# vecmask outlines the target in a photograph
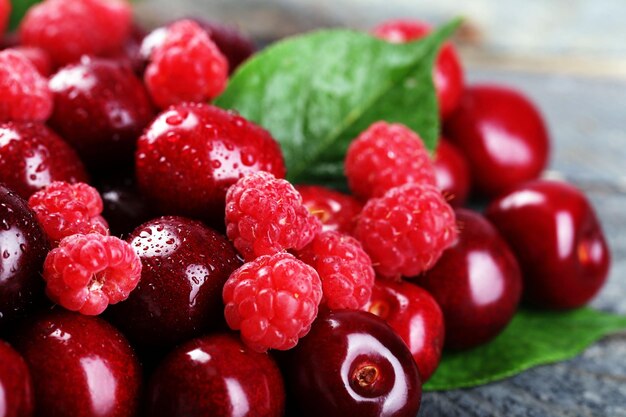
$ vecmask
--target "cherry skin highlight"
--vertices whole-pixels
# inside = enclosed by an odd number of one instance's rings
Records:
[[[33,412],[34,403],[32,382],[27,365],[23,358],[6,342],[0,340],[0,392],[4,393],[0,397],[0,416],[5,417],[31,417]]]

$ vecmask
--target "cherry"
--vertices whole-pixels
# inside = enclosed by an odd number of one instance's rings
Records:
[[[40,275],[42,270],[44,261],[49,248],[45,235],[36,219],[34,212],[29,208],[27,202],[4,186],[0,185],[0,250],[1,254],[0,261],[0,330],[4,329],[13,320],[23,316],[36,305],[39,300],[43,299],[44,282]]]
[[[0,417],[31,417],[33,413],[33,405],[34,403],[32,382],[28,368],[23,358],[6,342],[0,340],[0,393]]]
[[[511,88],[497,85],[475,85],[467,88],[457,109],[444,124],[444,132],[449,139],[462,150],[469,163],[473,185],[476,191],[486,196],[495,196],[508,190],[523,182],[538,177],[547,164],[549,149],[549,137],[542,117],[533,103],[519,92]]]
[[[445,330],[442,311],[433,297],[420,287],[406,281],[394,282],[387,280],[377,280],[373,288],[371,300],[363,309],[384,319],[404,341],[411,352],[419,370],[422,382],[426,382],[434,372],[439,364],[443,347]]]
[[[139,284],[126,301],[110,307],[112,321],[138,346],[154,348],[168,347],[223,324],[222,289],[229,275],[242,264],[232,245],[221,235],[199,222],[180,217],[161,217],[140,225],[127,239],[141,259],[143,268]]]
[[[279,417],[283,416],[285,399],[284,384],[278,367],[268,354],[255,352],[243,345],[239,339],[231,334],[216,334],[192,340],[179,347],[167,356],[152,376],[147,395],[147,415],[154,417],[177,417],[212,416],[235,417],[252,416]]]
[[[349,234],[353,232],[356,223],[356,219],[361,210],[363,205],[355,197],[322,186],[310,185],[299,185],[295,187],[302,197],[302,204],[322,222],[322,231],[337,231]]]
[[[520,186],[491,203],[487,209],[486,214],[509,244],[520,262],[525,282],[525,299],[538,306],[557,309],[566,309],[579,307],[589,302],[598,292],[606,280],[609,271],[610,253],[599,222],[591,205],[583,193],[571,185],[561,182],[538,180]]]
[[[456,243],[445,251],[436,266],[421,276],[415,278],[416,282],[430,293],[440,305],[444,315],[446,341],[444,347],[454,349],[467,349],[487,342],[500,333],[510,321],[516,312],[522,289],[522,280],[520,270],[515,258],[495,228],[482,215],[466,210],[461,209],[455,212],[460,231],[459,237]]]
[[[298,416],[320,416],[333,417],[338,416],[387,417],[416,417],[421,401],[421,383],[418,370],[410,352],[402,340],[385,321],[374,315],[363,311],[339,310],[332,312],[326,311],[319,315],[310,332],[295,348],[285,353],[283,367],[290,396]]]
[[[465,158],[459,149],[444,138],[440,138],[434,157],[434,166],[437,185],[453,207],[460,207],[464,205],[467,199],[470,189],[470,173],[468,164]]]
[[[16,347],[26,360],[30,370],[34,386],[37,417],[133,417],[137,408],[141,376],[141,372],[136,356],[127,341],[115,328],[99,318],[73,313],[58,309],[36,317],[22,326],[17,334]]]

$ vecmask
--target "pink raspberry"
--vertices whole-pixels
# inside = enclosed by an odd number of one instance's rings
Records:
[[[42,77],[30,61],[21,53],[10,50],[0,51],[0,121],[45,121],[51,114],[53,105],[52,96],[49,90],[46,79]]]
[[[0,0],[0,39],[1,39],[7,26],[11,12],[11,2],[8,0]]]
[[[226,196],[226,217],[227,235],[239,252],[249,261],[261,255],[270,255],[288,249],[300,250],[310,242],[321,229],[321,222],[303,206],[301,196],[288,181],[275,178],[272,174],[265,172],[257,172],[242,178],[229,189]]]
[[[351,234],[356,223],[356,219],[362,208],[362,203],[352,196],[322,186],[310,185],[297,185],[296,189],[301,194],[304,206],[322,222],[322,231],[328,231],[332,230],[341,232]]]
[[[141,273],[141,261],[129,244],[115,237],[102,235],[97,233],[72,235],[62,240],[57,248],[53,249],[48,255],[44,264],[43,276],[47,284],[46,291],[50,299],[69,310],[76,311],[86,315],[97,315],[103,312],[109,304],[115,304],[128,298],[129,294],[137,286]]]
[[[383,197],[369,200],[358,219],[354,237],[360,240],[365,250],[371,257],[375,270],[383,278],[398,279],[402,276],[411,277],[431,268],[440,257],[443,251],[454,243],[458,234],[455,223],[455,215],[453,210],[436,187],[425,184],[409,184],[389,190]]]
[[[40,74],[44,77],[49,77],[52,72],[52,63],[50,57],[46,51],[42,49],[37,47],[27,46],[16,46],[9,49],[8,50],[20,53],[21,54],[30,61],[30,62]]]
[[[181,20],[170,25],[164,34],[162,41],[152,48],[149,64],[144,75],[146,85],[156,105],[162,108],[183,102],[203,102],[213,99],[225,89],[228,78],[228,61],[208,35],[199,25],[189,20]],[[149,37],[153,42],[155,37]]]
[[[371,260],[358,241],[350,236],[334,231],[328,231],[320,234],[298,254],[298,258],[313,267],[318,273],[322,283],[324,300],[322,301],[331,309],[360,309],[369,301],[374,283],[375,275]]]
[[[224,286],[223,293],[226,321],[232,329],[241,331],[242,340],[251,348],[258,351],[265,351],[269,349],[287,350],[293,348],[301,337],[306,335],[317,315],[319,303],[322,297],[322,286],[318,273],[311,267],[290,254],[284,252],[272,255],[262,256],[244,265],[232,273]]]
[[[51,242],[55,245],[64,238],[76,234],[85,234],[93,232],[104,235],[108,235],[108,225],[105,219],[101,216],[103,208],[103,202],[97,190],[85,183],[70,184],[62,181],[52,183],[42,190],[38,191],[29,198],[29,205],[36,214],[38,220]]]
[[[374,197],[380,197],[392,188],[410,183],[436,184],[434,168],[428,152],[419,136],[403,125],[378,122],[373,124],[351,143],[347,151],[345,162],[345,171],[351,191],[356,195],[365,200]]]

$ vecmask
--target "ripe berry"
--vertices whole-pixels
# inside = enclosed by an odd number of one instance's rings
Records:
[[[506,87],[494,85],[474,85],[465,90],[460,106],[444,125],[444,132],[451,141],[460,148],[469,163],[473,185],[476,191],[488,197],[492,197],[507,191],[524,182],[538,177],[548,162],[549,140],[547,130],[541,115],[533,103],[516,90]]]
[[[102,235],[97,233],[78,234],[67,237],[61,241],[58,247],[49,252],[44,265],[43,276],[47,284],[46,291],[49,297],[55,302],[69,310],[76,311],[86,315],[97,315],[103,312],[109,304],[115,304],[126,299],[135,288],[141,275],[141,261],[129,244],[115,237]]]
[[[452,207],[460,207],[464,205],[469,194],[470,188],[470,173],[468,164],[465,158],[458,148],[442,137],[438,144],[433,160],[437,186],[442,192]]]
[[[331,309],[360,309],[369,301],[375,276],[371,260],[358,241],[350,236],[334,231],[327,231],[317,235],[313,241],[297,254],[298,258],[313,267],[318,273],[321,280],[323,292],[323,303]]]
[[[446,42],[441,49],[437,57],[433,73],[433,77],[439,105],[439,111],[441,119],[447,118],[459,105],[464,87],[463,72],[459,58],[455,48],[451,43]],[[431,27],[426,23],[414,20],[390,20],[379,25],[373,31],[375,35],[390,42],[399,43],[407,42],[423,38],[431,32]]]
[[[322,286],[318,273],[311,267],[290,254],[282,252],[273,255],[261,256],[238,269],[230,276],[223,289],[223,297],[225,305],[224,315],[229,326],[235,330],[240,330],[242,340],[252,349],[261,352],[271,349],[285,350],[293,348],[303,336],[309,332],[311,325],[317,316],[318,306],[322,297]]]
[[[523,273],[525,288],[524,296],[531,303],[545,308],[566,309],[579,307],[589,302],[602,287],[608,276],[610,261],[610,253],[601,226],[591,205],[583,193],[572,185],[560,182],[539,180],[523,184],[489,204],[486,214],[507,241],[519,260]]]
[[[52,98],[45,79],[24,55],[14,50],[9,50],[0,51],[0,122],[13,120],[18,121],[46,121],[52,112]]]
[[[32,195],[29,200],[29,205],[36,215],[38,220],[54,247],[64,238],[76,234],[87,234],[93,232],[104,235],[108,234],[108,225],[105,219],[101,216],[103,208],[102,200],[96,189],[84,183],[71,184],[63,182],[54,182],[45,188]]]
[[[362,204],[355,198],[350,195],[339,192],[322,186],[310,185],[297,185],[296,189],[302,197],[302,203],[308,210],[312,214],[318,218],[322,224],[322,231],[336,231],[348,234],[353,232],[356,222],[357,217],[362,208]]]
[[[110,234],[119,237],[126,236],[143,223],[153,218],[151,207],[147,203],[142,197],[136,187],[134,176],[124,174],[98,180],[97,187],[100,192],[103,204],[102,216],[108,221]]]
[[[378,122],[373,124],[351,143],[347,151],[345,161],[345,171],[351,191],[357,196],[365,200],[374,197],[381,197],[392,188],[411,183],[419,183],[435,185],[435,174],[431,159],[420,137],[405,126],[398,124],[389,124],[385,122]]]
[[[2,39],[5,30],[8,24],[11,11],[11,4],[10,0],[0,0],[0,39]]]
[[[310,242],[321,229],[321,222],[302,205],[301,196],[288,181],[275,178],[272,174],[265,172],[258,172],[242,178],[229,189],[226,196],[226,217],[227,235],[239,252],[248,261],[262,255],[270,255],[288,249],[300,250]]]
[[[191,20],[182,20],[172,24],[167,28],[161,43],[154,46],[150,55],[150,62],[147,67],[144,76],[146,85],[155,104],[163,109],[169,106],[183,102],[203,102],[213,99],[225,89],[228,78],[228,62],[226,58],[204,30]]]
[[[401,187],[393,188],[382,197],[369,200],[358,219],[354,237],[360,240],[365,250],[371,258],[376,271],[381,277],[399,280],[401,276],[411,277],[429,269],[436,263],[444,250],[454,243],[457,236],[454,212],[445,200],[439,190],[433,186],[420,184],[409,184]]]
[[[0,340],[0,391],[3,395],[0,396],[0,415],[3,417],[29,417],[33,415],[34,401],[32,380],[31,379],[29,370],[23,358],[6,342]]]
[[[237,337],[230,334],[215,334],[189,341],[169,354],[153,374],[148,388],[147,403],[147,415],[154,417],[193,417],[216,416],[232,417],[247,416],[280,417],[284,416],[285,392],[281,374],[276,364],[268,354],[255,352],[243,345]]]
[[[206,104],[182,104],[173,107],[159,115],[147,129],[138,142],[136,157],[136,172],[139,187],[146,197],[154,203],[160,212],[173,213],[206,219],[214,223],[223,223],[226,190],[240,178],[247,174],[259,171],[268,171],[279,177],[285,177],[285,168],[280,147],[267,131],[237,115]]]
[[[52,63],[49,56],[46,51],[42,49],[37,47],[25,46],[17,46],[9,48],[9,50],[19,53],[26,57],[39,73],[42,77],[49,77],[52,72]]]

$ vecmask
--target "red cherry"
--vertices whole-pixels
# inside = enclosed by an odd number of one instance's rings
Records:
[[[538,180],[518,187],[490,204],[486,214],[507,241],[520,262],[525,282],[525,297],[529,302],[546,308],[565,309],[579,307],[589,302],[598,292],[605,282],[609,271],[610,253],[601,226],[591,205],[583,193],[571,185],[561,182]]]
[[[234,417],[249,416],[282,417],[284,412],[285,395],[282,377],[276,364],[268,354],[255,352],[243,345],[236,336],[229,334],[217,334],[192,340],[179,347],[166,358],[155,371],[148,389],[147,414],[152,417],[196,417],[213,416]]]
[[[420,287],[404,281],[400,282],[392,282],[388,280],[377,280],[374,286],[371,299],[364,309],[384,319],[404,341],[411,352],[419,370],[422,382],[426,382],[434,372],[439,364],[443,347],[445,330],[442,311],[433,297]]]
[[[468,164],[465,158],[459,149],[444,138],[440,138],[434,157],[434,166],[437,185],[453,207],[460,207],[464,205],[467,199],[470,189],[470,173]]]
[[[5,417],[31,417],[33,414],[33,406],[34,402],[32,382],[28,368],[23,358],[6,342],[0,340],[0,392],[4,395],[0,395],[0,416]]]
[[[495,85],[476,85],[467,88],[457,109],[444,123],[444,133],[452,142],[460,148],[469,163],[473,185],[476,191],[487,196],[495,196],[508,190],[523,182],[538,177],[547,164],[549,149],[549,137],[543,118],[533,103],[519,92],[507,87]]]
[[[302,197],[302,204],[314,215],[322,222],[322,231],[339,231],[350,235],[354,229],[356,223],[356,219],[362,208],[362,203],[352,196],[322,186],[310,185],[299,185],[295,187]]]
[[[435,267],[421,276],[415,278],[416,283],[426,289],[440,305],[444,315],[446,340],[445,344],[446,348],[465,349],[485,343],[498,335],[511,320],[516,311],[521,294],[522,284],[521,274],[516,260],[506,244],[497,231],[486,219],[477,213],[461,209],[456,214],[460,231],[458,242],[445,252]]]

